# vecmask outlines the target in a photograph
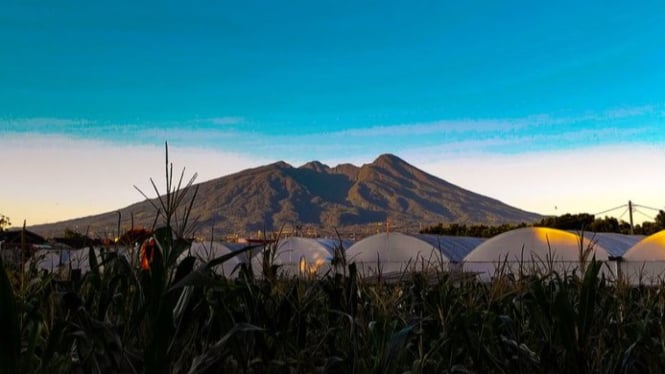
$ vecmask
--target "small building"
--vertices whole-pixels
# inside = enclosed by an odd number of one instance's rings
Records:
[[[50,273],[64,273],[68,267],[70,251],[68,250],[41,249],[36,251],[32,257],[25,262],[25,271],[28,271],[34,267],[37,271],[44,271]]]

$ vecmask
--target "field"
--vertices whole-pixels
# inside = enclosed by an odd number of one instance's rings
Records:
[[[110,250],[101,265],[90,255],[91,269],[79,282],[60,282],[55,275],[8,269],[4,266],[0,279],[0,340],[3,372],[192,372],[307,373],[311,372],[452,373],[580,372],[665,372],[665,330],[662,325],[665,301],[662,287],[633,287],[604,280],[600,274],[602,264],[590,261],[583,276],[549,273],[515,279],[506,275],[484,284],[471,277],[454,277],[444,273],[405,273],[398,280],[361,279],[352,264],[318,279],[286,278],[269,262],[255,274],[245,267],[237,279],[229,280],[216,275],[211,269],[229,257],[220,257],[201,269],[193,269],[193,259],[176,264],[177,255],[187,247],[185,242],[174,240],[171,230],[163,227],[156,235],[164,256],[156,256],[149,271],[136,266],[138,258],[129,259]],[[270,259],[270,246],[264,255]]]
[[[0,371],[8,373],[26,372],[35,373],[213,373],[220,372],[281,373],[620,373],[665,372],[665,287],[636,287],[603,278],[602,263],[593,260],[583,264],[584,273],[562,274],[545,270],[530,276],[515,277],[500,273],[490,282],[481,282],[472,276],[460,276],[439,271],[404,273],[398,277],[365,279],[346,260],[342,251],[336,251],[333,270],[321,277],[284,277],[273,263],[276,245],[265,246],[261,270],[241,267],[237,278],[229,279],[216,275],[213,269],[241,252],[220,256],[195,270],[193,257],[177,261],[190,244],[182,239],[197,190],[192,180],[182,188],[182,176],[175,185],[167,155],[166,190],[154,205],[166,224],[153,234],[160,249],[146,270],[140,266],[139,252],[124,256],[113,250],[106,251],[100,264],[95,255],[88,256],[90,270],[80,280],[60,280],[57,274],[41,273],[34,268],[22,270],[0,263]]]

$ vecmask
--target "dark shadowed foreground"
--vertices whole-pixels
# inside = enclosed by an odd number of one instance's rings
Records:
[[[634,287],[608,282],[599,275],[601,263],[591,262],[580,277],[549,273],[523,278],[499,277],[488,283],[438,272],[404,274],[400,277],[360,279],[353,264],[318,278],[284,278],[269,260],[271,248],[267,246],[263,269],[241,268],[239,277],[231,281],[216,275],[211,269],[236,254],[221,257],[194,271],[194,260],[174,261],[188,244],[174,239],[168,229],[160,229],[155,236],[164,251],[153,258],[148,271],[132,264],[137,260],[109,251],[101,264],[90,255],[90,270],[80,281],[60,282],[55,275],[40,275],[33,269],[23,272],[4,268],[0,275],[0,346],[2,372],[280,372],[481,372],[663,372],[665,368],[665,331],[662,327],[665,298],[662,287]]]

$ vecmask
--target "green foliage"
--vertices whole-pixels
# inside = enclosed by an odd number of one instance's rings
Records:
[[[565,230],[587,230],[594,220],[594,215],[585,213],[577,214],[571,214],[567,213],[560,216],[555,216],[545,217],[538,222],[533,226],[547,227]]]
[[[656,227],[657,230],[661,230],[665,229],[665,211],[661,210],[659,210],[659,211],[656,217],[655,216],[655,221],[654,223]]]
[[[450,224],[445,226],[441,223],[421,230],[420,233],[427,234],[445,235],[454,236],[465,236],[474,237],[489,238],[505,232],[513,230],[518,228],[527,227],[527,223],[515,224],[503,224],[498,226],[478,225],[474,225],[468,226],[464,224]]]
[[[227,254],[195,270],[190,259],[168,268],[158,260],[149,271],[133,268],[126,257],[110,252],[98,263],[90,255],[92,269],[79,284],[58,292],[54,277],[28,273],[23,289],[11,276],[1,283],[3,333],[3,363],[14,357],[19,371],[90,372],[407,372],[514,372],[518,373],[661,372],[665,369],[664,330],[661,325],[665,303],[663,287],[631,287],[605,280],[600,271],[602,264],[591,260],[582,276],[550,274],[514,279],[503,277],[488,283],[445,275],[408,274],[392,284],[360,279],[352,263],[346,275],[338,273],[315,279],[250,277],[246,274],[232,281],[218,276],[210,270],[231,257]],[[4,308],[14,300],[16,308]]]
[[[82,240],[88,239],[86,236],[70,228],[66,228],[64,231],[63,236],[65,239]]]
[[[5,373],[17,373],[21,344],[20,333],[18,319],[18,313],[14,293],[8,278],[2,258],[0,257],[0,329],[3,332],[0,335],[0,372]]]
[[[6,227],[11,226],[11,223],[10,218],[2,214],[0,214],[0,231],[3,231]]]
[[[585,213],[577,214],[566,213],[560,216],[554,216],[546,217],[533,224],[533,226],[540,227],[547,227],[565,230],[586,231],[602,233],[614,233],[631,234],[631,228],[629,223],[614,217],[597,218],[593,215]],[[458,224],[454,223],[446,225],[440,223],[434,226],[428,227],[419,232],[426,234],[435,234],[439,235],[462,236],[489,238],[511,230],[523,227],[528,227],[526,223],[516,224],[504,224],[496,226],[480,225],[472,225]],[[646,221],[641,224],[634,225],[632,232],[637,235],[650,235],[665,229],[665,212],[661,209],[653,222]]]
[[[607,216],[603,218],[596,218],[591,224],[588,229],[589,231],[598,232],[610,232],[626,234],[631,234],[631,228],[629,223],[622,220],[621,221],[616,218]],[[661,230],[665,229],[665,212],[661,211],[656,217],[655,222],[646,221],[641,224],[634,225],[632,232],[637,235],[651,235]]]
[[[195,172],[183,186],[185,171],[184,167],[176,184],[174,182],[173,164],[169,163],[168,152],[168,144],[165,142],[165,192],[161,194],[154,180],[150,178],[151,185],[157,195],[157,199],[150,199],[142,190],[135,186],[135,189],[155,208],[158,217],[163,217],[164,226],[174,231],[178,238],[182,238],[191,233],[190,216],[199,186],[193,184],[198,176]]]
[[[556,217],[548,217],[543,219],[534,226],[542,226],[568,230],[599,232],[630,234],[631,228],[628,222],[612,217],[597,218],[589,214],[584,213],[580,214],[566,214]],[[639,235],[650,235],[659,231],[665,229],[665,212],[661,210],[655,219],[655,222],[646,221],[641,224],[634,225],[632,233]]]

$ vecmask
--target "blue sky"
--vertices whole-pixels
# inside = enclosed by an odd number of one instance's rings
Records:
[[[182,2],[155,2],[140,4],[123,0],[110,3],[73,1],[5,1],[0,17],[0,146],[14,153],[8,158],[21,162],[22,168],[2,163],[0,173],[25,173],[24,179],[0,186],[1,211],[13,217],[42,221],[108,210],[140,199],[130,186],[147,180],[146,169],[138,168],[136,160],[159,160],[166,139],[190,170],[198,170],[204,180],[279,159],[296,164],[315,159],[327,162],[369,162],[380,153],[390,152],[449,181],[523,208],[549,214],[555,205],[571,211],[600,211],[631,198],[660,207],[665,204],[656,191],[664,189],[665,182],[652,174],[665,144],[665,7],[661,2],[529,2],[525,1],[347,2],[197,2],[185,7]],[[581,170],[595,169],[593,186],[615,186],[616,191],[586,196],[579,186],[563,195],[547,194],[529,160],[547,165],[549,175],[567,175],[570,165],[555,164],[556,160],[569,160]],[[44,183],[34,176],[52,172],[54,159],[69,163],[68,183],[45,190],[25,186]],[[96,175],[95,169],[108,170],[118,178],[105,181],[114,194],[97,187],[87,203],[75,202],[89,186],[80,184]],[[518,188],[534,192],[531,201],[511,183],[526,175],[534,179]],[[615,179],[622,170],[635,182],[623,189]],[[500,183],[481,178],[503,169]],[[556,191],[567,191],[571,182],[563,180]],[[49,205],[48,213],[29,213]],[[82,157],[92,165],[76,167]]]

